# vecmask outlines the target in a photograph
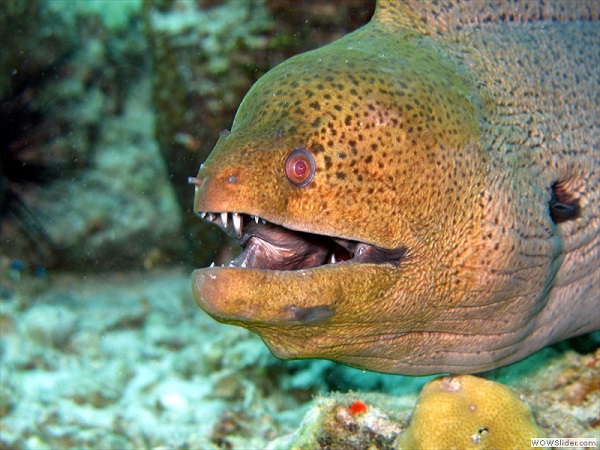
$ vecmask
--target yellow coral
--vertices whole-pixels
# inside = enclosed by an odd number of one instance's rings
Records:
[[[415,450],[424,449],[513,449],[530,448],[530,437],[545,437],[545,433],[537,426],[528,404],[507,387],[499,383],[469,375],[462,375],[439,378],[431,381],[422,389],[409,426],[398,439],[398,448]]]

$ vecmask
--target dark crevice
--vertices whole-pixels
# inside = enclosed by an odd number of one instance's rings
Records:
[[[579,199],[568,187],[567,182],[557,182],[552,186],[551,197],[549,205],[550,214],[554,223],[559,224],[571,220],[577,219],[580,215],[580,208]]]

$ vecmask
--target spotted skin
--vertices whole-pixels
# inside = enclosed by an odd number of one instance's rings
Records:
[[[368,243],[387,249],[403,249],[401,264],[337,263],[304,270],[280,271],[245,268],[213,268],[194,271],[193,290],[200,306],[218,320],[258,332],[274,354],[283,358],[327,358],[375,371],[418,375],[444,372],[465,373],[487,370],[521,359],[550,343],[600,328],[600,286],[598,89],[599,37],[597,22],[545,22],[554,11],[531,9],[535,21],[521,16],[511,24],[501,17],[503,5],[457,13],[453,2],[429,4],[388,0],[379,2],[374,19],[368,25],[325,47],[291,58],[264,75],[242,101],[230,133],[222,136],[198,175],[195,211],[250,213],[291,229]],[[315,159],[316,175],[306,186],[296,186],[285,177],[284,161],[295,148],[306,148]],[[577,205],[579,211],[560,224],[552,220],[550,205],[554,198],[562,205]],[[564,19],[598,19],[593,6]]]

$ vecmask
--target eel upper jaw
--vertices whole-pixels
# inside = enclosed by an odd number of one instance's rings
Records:
[[[356,263],[387,264],[398,267],[406,252],[404,248],[386,249],[364,242],[350,240],[337,237],[294,230],[253,215],[234,212],[208,212],[202,211],[197,213],[199,217],[218,226],[235,239],[242,247],[242,253],[230,263],[229,267],[269,270],[305,270],[325,265],[351,262]]]

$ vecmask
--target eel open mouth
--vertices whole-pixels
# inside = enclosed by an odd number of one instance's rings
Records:
[[[403,248],[389,250],[365,243],[329,236],[296,231],[267,221],[259,217],[241,213],[227,213],[200,212],[196,214],[201,218],[217,225],[234,238],[242,247],[242,253],[230,263],[230,267],[250,268],[272,270],[292,270],[307,269],[329,264],[348,262],[387,264],[398,266],[405,253]]]

